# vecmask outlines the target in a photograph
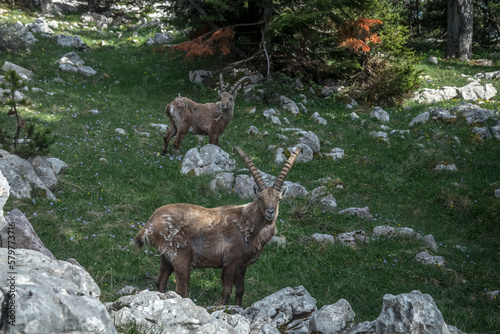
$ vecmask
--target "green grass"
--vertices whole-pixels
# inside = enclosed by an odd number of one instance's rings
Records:
[[[313,131],[320,137],[323,154],[338,146],[346,151],[346,158],[335,162],[319,156],[308,164],[296,163],[287,180],[301,183],[310,191],[319,185],[318,180],[325,177],[340,178],[345,186],[343,190],[327,185],[341,208],[368,206],[375,219],[370,222],[326,212],[304,198],[284,200],[280,209],[278,233],[288,239],[285,247],[267,246],[259,261],[248,269],[243,304],[247,306],[285,287],[303,285],[317,301],[319,307],[346,298],[354,309],[357,322],[376,319],[381,309],[383,295],[405,293],[416,289],[432,295],[447,322],[467,332],[494,332],[500,328],[500,302],[487,300],[485,290],[500,290],[500,202],[493,193],[500,181],[500,144],[496,139],[479,144],[472,141],[471,130],[462,119],[451,125],[431,122],[412,128],[405,138],[390,135],[390,144],[374,140],[369,134],[381,125],[368,117],[372,107],[361,107],[355,110],[366,122],[352,121],[343,103],[310,96],[307,89],[288,92],[292,98],[301,93],[308,95],[308,115],[286,115],[292,126]],[[163,134],[156,131],[149,123],[167,123],[163,109],[178,93],[205,103],[217,99],[216,90],[188,82],[188,70],[216,67],[221,59],[186,62],[179,53],[155,52],[142,43],[155,32],[142,32],[136,37],[124,26],[120,40],[113,34],[99,35],[95,32],[76,31],[92,50],[78,55],[99,74],[90,78],[58,71],[54,62],[69,50],[41,37],[31,53],[0,54],[0,63],[10,61],[35,72],[32,85],[56,94],[28,93],[33,103],[20,111],[22,118],[47,125],[57,137],[51,154],[69,164],[68,172],[60,176],[55,202],[39,197],[27,200],[9,199],[4,211],[18,208],[24,212],[42,240],[58,259],[75,258],[87,269],[102,290],[102,301],[117,300],[116,292],[126,285],[155,289],[154,278],[159,266],[159,258],[152,249],[138,251],[129,243],[156,208],[168,203],[187,202],[209,207],[246,202],[230,192],[212,192],[208,185],[212,178],[179,175],[181,157],[160,155]],[[240,93],[235,111],[235,117],[220,140],[222,149],[229,153],[236,144],[250,155],[259,169],[275,175],[281,167],[274,164],[272,154],[265,148],[271,144],[289,147],[297,141],[292,137],[281,143],[274,135],[279,129],[261,115],[262,110],[276,105],[256,105],[244,103]],[[442,255],[455,273],[415,263],[415,255],[426,248],[419,241],[405,238],[373,239],[356,250],[346,247],[312,242],[309,237],[313,232],[336,234],[362,229],[370,233],[375,226],[383,224],[398,227],[410,227],[423,234],[432,234],[440,246],[436,255]],[[500,69],[480,68],[459,62],[441,61],[436,67],[423,60],[420,68],[434,79],[427,87],[467,84],[460,75]],[[219,303],[221,295],[220,271],[208,269],[192,271],[190,296],[201,306]],[[411,119],[432,106],[410,104],[404,107],[388,109],[391,129],[407,129]],[[34,22],[34,13],[17,12],[1,16],[11,21]],[[245,132],[251,124],[270,133],[268,137],[248,137]],[[185,154],[189,148],[206,143],[188,135],[182,145],[181,153]],[[433,166],[444,162],[455,163],[459,172],[434,171]],[[15,125],[4,107],[0,115],[3,126],[14,130]],[[329,122],[327,126],[315,124],[308,117],[317,111]],[[465,101],[451,100],[432,105],[447,108]],[[484,101],[483,107],[499,111],[497,102]],[[150,132],[149,138],[136,135],[134,129]],[[115,128],[124,128],[128,135],[115,134]],[[57,84],[51,80],[58,75],[66,82]],[[95,42],[105,40],[109,46],[99,47]],[[62,20],[73,22],[79,18],[68,16]],[[239,169],[245,165],[235,155]],[[466,252],[458,249],[456,245],[468,247]],[[97,116],[87,111],[99,109]],[[257,106],[257,114],[248,113]],[[492,82],[499,91],[500,83]]]

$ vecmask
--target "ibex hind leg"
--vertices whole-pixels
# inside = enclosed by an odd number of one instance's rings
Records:
[[[176,126],[172,124],[168,129],[164,137],[162,153],[165,154],[167,153],[167,149],[169,141],[173,138],[172,137],[176,135],[177,131],[177,130]]]
[[[176,287],[175,292],[181,296],[181,297],[185,298],[189,297],[189,289],[190,273],[191,269],[190,267],[190,263],[182,263],[178,265],[175,265],[174,270],[175,275]]]
[[[180,153],[180,147],[181,143],[188,131],[189,127],[184,126],[180,125],[176,130],[176,137],[174,141],[173,146],[177,153]]]
[[[161,263],[160,267],[156,281],[156,284],[158,291],[163,293],[166,292],[166,288],[167,282],[170,276],[174,270],[174,268],[170,262],[163,255],[161,258]]]

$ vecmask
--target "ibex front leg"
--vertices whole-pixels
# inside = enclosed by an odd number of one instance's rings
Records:
[[[236,277],[237,268],[238,267],[233,264],[223,266],[222,271],[222,279],[223,291],[223,295],[221,303],[226,306],[228,299],[229,299],[232,292],[234,281],[235,275]]]
[[[242,299],[244,292],[244,280],[247,267],[240,267],[238,271],[237,272],[234,282],[236,290],[235,297],[235,305],[242,306]]]

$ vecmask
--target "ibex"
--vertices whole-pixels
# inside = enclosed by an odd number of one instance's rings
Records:
[[[176,136],[173,146],[177,151],[180,147],[181,142],[188,131],[194,134],[203,135],[208,135],[210,144],[218,145],[218,138],[225,130],[228,124],[233,119],[234,105],[234,101],[236,97],[238,86],[248,77],[242,77],[230,88],[229,93],[225,91],[222,74],[221,72],[219,81],[220,87],[219,94],[221,101],[213,103],[200,104],[188,98],[179,96],[166,106],[165,112],[170,121],[170,125],[164,137],[163,148],[163,154],[167,154],[167,146],[172,137]]]
[[[141,248],[146,244],[156,248],[161,254],[161,263],[156,282],[159,292],[165,292],[167,282],[171,274],[175,272],[176,284],[175,292],[184,297],[188,297],[190,272],[192,268],[222,268],[222,303],[226,304],[232,292],[233,283],[236,287],[235,304],[241,306],[244,292],[244,278],[247,267],[257,261],[265,246],[275,233],[279,204],[287,189],[283,184],[287,175],[300,152],[300,147],[291,154],[272,187],[268,187],[252,161],[240,148],[234,147],[248,168],[256,184],[254,201],[244,205],[207,208],[189,204],[170,204],[158,208],[135,238],[135,243]]]

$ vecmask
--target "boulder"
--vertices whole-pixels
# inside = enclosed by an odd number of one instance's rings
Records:
[[[259,134],[259,132],[260,132],[258,128],[252,125],[246,132],[246,134],[252,135]]]
[[[167,334],[174,333],[178,334],[199,333],[222,333],[233,334],[237,333],[233,327],[224,321],[211,316],[205,309],[196,305],[190,298],[182,298],[174,292],[161,293],[156,291],[144,290],[134,295],[130,295],[121,297],[116,301],[112,303],[106,303],[106,307],[115,326],[120,327],[130,327],[134,326],[140,333],[146,333]]]
[[[345,156],[344,150],[340,148],[333,148],[330,153],[326,153],[324,154],[328,157],[326,158],[330,158],[335,161],[336,160],[344,158]]]
[[[52,199],[56,198],[54,195],[38,176],[29,162],[15,155],[0,149],[0,170],[8,181],[11,188],[10,190],[10,194],[18,198],[30,198],[33,188],[40,190],[44,193],[47,198]]]
[[[34,33],[49,34],[53,34],[54,32],[47,24],[42,18],[37,18],[35,22],[27,24],[26,26],[30,31]]]
[[[484,73],[479,73],[474,76],[475,78],[489,80],[496,80],[500,79],[500,70],[497,71]]]
[[[456,115],[452,115],[449,110],[440,108],[434,108],[429,110],[430,114],[434,117],[431,118],[435,121],[443,121],[447,123],[451,123],[455,122],[457,118]]]
[[[471,108],[462,109],[458,109],[461,111],[463,117],[469,125],[481,124],[490,119],[494,118],[495,116],[495,112],[494,110],[486,109],[478,108],[480,107],[474,108],[476,107],[471,106]],[[456,106],[455,108],[451,108],[456,110],[457,108]]]
[[[367,237],[365,232],[362,230],[355,230],[357,231],[342,233],[337,236],[337,241],[344,245],[351,247],[355,249],[357,248],[357,241],[368,243],[369,241],[369,237]]]
[[[334,85],[332,86],[326,86],[322,88],[321,92],[321,96],[324,97],[329,97],[333,95],[333,94],[337,94],[342,92],[342,89],[343,91],[345,87],[341,85]]]
[[[23,213],[19,209],[14,209],[6,218],[7,225],[0,232],[0,247],[8,247],[8,236],[14,233],[15,237],[15,249],[27,249],[37,251],[45,255],[51,259],[56,260],[53,254],[45,246],[34,230],[34,229]]]
[[[297,158],[296,162],[307,162],[312,161],[313,157],[314,159],[314,154],[313,150],[310,146],[303,143],[300,143],[296,145],[291,147],[287,147],[288,152],[292,152],[298,148],[298,147],[302,147],[302,151],[301,152]]]
[[[389,143],[389,140],[387,132],[381,131],[374,131],[370,132],[370,135],[380,141],[385,141],[383,142]]]
[[[321,124],[322,125],[327,125],[327,122],[323,117],[322,118],[318,112],[316,112],[311,115],[310,119],[317,123]]]
[[[335,243],[335,239],[334,236],[326,234],[315,233],[311,235],[311,238],[315,240],[315,241],[322,242]]]
[[[269,118],[274,115],[278,115],[281,114],[274,109],[272,108],[269,109],[267,109],[262,112],[264,113],[262,113],[265,118]]]
[[[309,322],[309,330],[312,332],[318,332],[324,334],[335,334],[345,329],[348,323],[354,321],[355,314],[350,305],[345,299],[341,299],[334,304],[324,306],[319,310],[313,314]]]
[[[303,286],[299,286],[294,289],[290,287],[285,288],[253,304],[242,312],[243,316],[250,321],[251,333],[259,333],[265,325],[270,326],[275,329],[279,327],[284,329],[294,327],[295,330],[298,326],[307,326],[308,318],[313,312],[317,311],[315,299],[307,292]]]
[[[154,38],[148,38],[148,40],[146,42],[147,45],[158,44],[165,44],[169,42],[173,39],[173,36],[169,33],[166,34],[162,33],[155,33],[155,34]]]
[[[373,230],[372,235],[375,237],[391,237],[395,235],[396,233],[395,229],[393,227],[384,225],[379,225],[381,226],[376,226]]]
[[[9,274],[13,269],[8,267],[8,249],[0,247],[0,290],[7,291],[12,291],[16,307],[14,315],[8,318],[9,322],[3,332],[7,334],[22,333],[91,333],[113,334],[117,333],[103,304],[99,301],[100,289],[87,272],[79,267],[64,261],[54,260],[39,252],[31,250],[17,249],[15,257],[15,275]],[[8,305],[9,294],[0,295],[1,314],[9,314]]]
[[[46,160],[50,165],[55,174],[59,174],[63,173],[68,169],[68,165],[63,161],[57,158],[47,158]]]
[[[333,212],[337,211],[338,207],[336,200],[332,194],[328,194],[327,196],[320,199],[319,203],[321,208],[325,211],[329,212]]]
[[[85,63],[79,56],[76,52],[72,51],[63,55],[57,62],[57,63],[62,64],[68,64],[76,67],[81,66],[83,66]]]
[[[409,125],[411,127],[418,124],[422,124],[428,121],[430,117],[430,113],[426,111],[425,113],[420,114],[411,121]]]
[[[458,171],[458,168],[453,164],[437,164],[434,169],[437,170],[443,170],[454,171]]]
[[[77,72],[88,77],[98,74],[97,73],[95,70],[88,66],[80,66],[78,67],[77,68]]]
[[[389,122],[390,118],[389,114],[386,111],[379,107],[375,107],[370,113],[370,117],[373,118],[374,118],[382,122]]]
[[[424,251],[416,255],[416,261],[420,262],[427,265],[432,265],[445,266],[445,261],[443,257],[441,256],[433,256],[429,254],[430,253]]]
[[[215,191],[218,188],[220,188],[230,192],[234,190],[233,189],[235,181],[235,176],[233,173],[227,172],[223,172],[217,174],[210,184],[210,188]]]
[[[6,72],[9,71],[14,70],[18,76],[19,75],[23,80],[28,80],[33,76],[33,72],[15,64],[6,61],[1,69]]]
[[[16,51],[20,50],[27,49],[33,46],[37,40],[29,30],[21,23],[18,22],[14,24],[8,24],[0,23],[0,51],[4,50],[9,51]]]
[[[273,124],[280,126],[282,125],[280,119],[276,116],[272,115],[274,116],[270,116],[271,122]]]
[[[210,314],[211,316],[224,322],[230,325],[234,330],[236,334],[248,334],[250,331],[250,322],[246,318],[239,314],[231,314],[223,310],[218,310]]]
[[[379,316],[374,322],[377,333],[395,333],[418,334],[449,334],[449,330],[444,320],[442,315],[431,296],[427,294],[422,294],[419,290],[415,290],[410,293],[406,293],[395,296],[387,293],[383,298],[383,307]]]
[[[255,182],[252,176],[248,175],[241,174],[237,175],[234,184],[234,190],[236,194],[242,198],[249,199],[254,199],[254,192],[253,187],[256,186]],[[289,188],[284,197],[301,197],[306,196],[308,192],[304,187],[297,183],[293,183],[289,181],[285,181],[283,186]],[[276,179],[276,177],[266,173],[259,171],[263,179],[267,186],[273,186]]]
[[[57,44],[64,47],[72,47],[77,50],[80,51],[86,51],[89,49],[87,45],[83,42],[79,36],[72,36],[63,34],[59,34],[53,37],[56,43]]]
[[[369,213],[369,209],[368,207],[360,208],[352,207],[340,211],[339,214],[355,215],[358,217],[362,219],[367,219],[365,220],[370,221],[373,219],[373,215]]]
[[[433,251],[436,252],[438,249],[437,243],[435,242],[434,237],[430,234],[425,236],[424,235],[423,240],[424,244],[428,247]]]
[[[282,107],[289,112],[294,115],[298,115],[300,112],[300,110],[296,103],[290,99],[282,95],[281,97],[280,95],[280,102]]]
[[[40,179],[45,185],[48,189],[53,190],[56,188],[58,183],[56,175],[50,163],[46,159],[45,157],[39,156],[29,156],[28,160],[35,172]]]
[[[321,147],[320,145],[320,141],[317,135],[312,132],[313,131],[309,131],[302,135],[304,136],[299,137],[299,143],[306,145],[312,150],[313,154],[315,154],[319,152]]]
[[[212,144],[208,144],[199,149],[197,148],[191,148],[186,154],[181,165],[181,173],[184,174],[193,173],[197,176],[204,174],[212,175],[221,172],[233,171],[236,167],[236,161],[228,156],[230,155],[224,151],[218,146]]]

